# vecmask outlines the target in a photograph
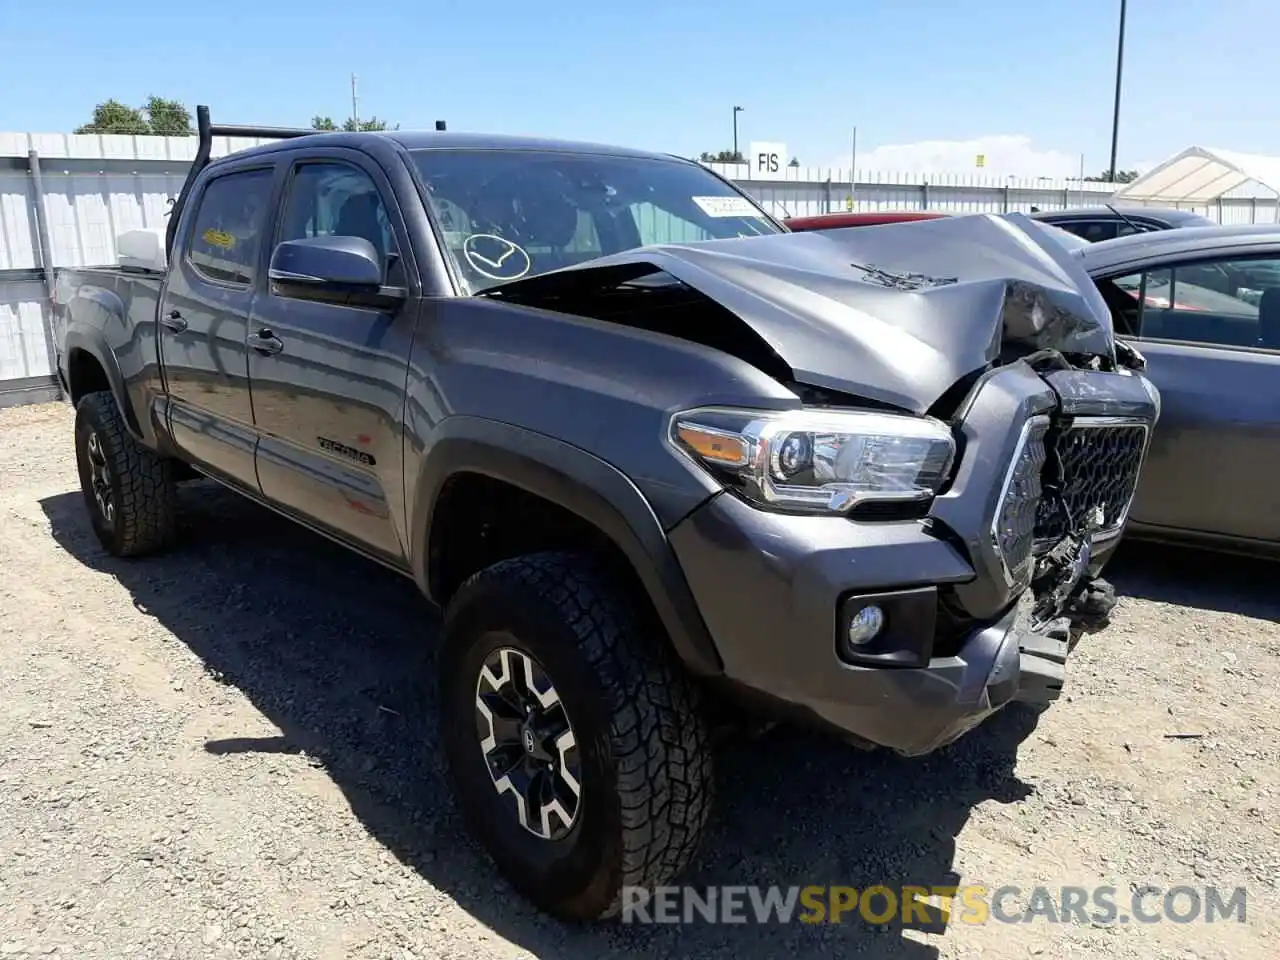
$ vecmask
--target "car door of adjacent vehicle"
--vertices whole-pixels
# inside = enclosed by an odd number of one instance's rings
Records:
[[[257,467],[262,493],[274,503],[390,562],[399,564],[405,559],[402,428],[407,367],[414,332],[416,305],[410,297],[400,309],[386,310],[282,295],[269,284],[254,304],[249,341],[249,367],[258,440]],[[369,240],[386,261],[388,286],[408,287],[410,280],[401,252],[407,249],[404,228],[383,173],[358,152],[331,150],[294,153],[283,191],[273,242],[326,235],[357,236]]]
[[[254,458],[255,437],[246,356],[247,325],[261,262],[261,239],[268,229],[275,165],[259,161],[230,168],[205,181],[192,200],[178,247],[180,255],[171,263],[157,318],[157,339],[168,402],[166,417],[175,445],[198,467],[253,490],[257,488]]]
[[[1266,257],[1217,257],[1128,272],[1110,282],[1134,300],[1138,348],[1148,360],[1148,375],[1161,392],[1163,408],[1131,516],[1136,523],[1239,539],[1280,541],[1280,364],[1280,254]]]

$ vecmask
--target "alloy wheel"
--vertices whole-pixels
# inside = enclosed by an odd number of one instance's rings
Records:
[[[115,506],[111,471],[96,430],[90,430],[87,439],[87,454],[90,471],[91,492],[96,503],[101,517],[109,525],[114,524]]]
[[[581,807],[581,764],[574,729],[558,693],[546,671],[529,655],[508,645],[494,649],[484,661],[478,676],[475,695],[476,725],[480,748],[496,791],[509,799],[520,825],[535,836],[551,841],[562,839],[573,828]]]

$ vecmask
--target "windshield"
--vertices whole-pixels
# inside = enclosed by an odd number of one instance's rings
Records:
[[[502,283],[645,245],[743,237],[781,232],[751,200],[697,164],[658,159],[541,151],[428,149],[410,152],[427,189],[429,201],[458,273],[474,293]]]

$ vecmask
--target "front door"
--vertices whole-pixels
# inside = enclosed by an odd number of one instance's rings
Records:
[[[1136,300],[1138,348],[1148,360],[1147,374],[1162,394],[1162,413],[1142,476],[1131,518],[1137,523],[1239,539],[1280,540],[1280,485],[1274,481],[1280,469],[1280,258],[1234,258],[1182,263],[1116,278],[1113,283]]]
[[[283,296],[269,287],[255,302],[251,321],[249,361],[258,444],[258,476],[263,494],[275,503],[395,564],[406,561],[402,429],[407,366],[412,346],[416,302],[393,311]],[[387,286],[406,286],[403,224],[388,219],[390,188],[380,171],[359,155],[327,151],[311,156],[300,154],[287,179],[275,242],[326,235],[355,236],[369,240],[387,265]]]
[[[254,456],[255,436],[246,351],[247,326],[260,264],[261,241],[271,207],[274,166],[235,168],[205,181],[198,195],[192,197],[157,316],[158,343],[168,403],[166,415],[174,442],[194,464],[218,476],[257,491]]]

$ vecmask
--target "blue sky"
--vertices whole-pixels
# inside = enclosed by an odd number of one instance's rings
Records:
[[[1091,172],[1107,165],[1119,0],[990,0],[981,4],[936,0],[803,0],[684,0],[437,3],[402,0],[223,0],[216,4],[142,0],[128,2],[0,0],[0,33],[5,41],[0,131],[67,131],[87,120],[95,102],[111,97],[138,104],[150,93],[210,105],[221,121],[305,125],[313,114],[349,115],[349,74],[358,73],[362,111],[414,128],[445,117],[451,128],[563,136],[694,154],[731,146],[733,104],[741,104],[740,140],[780,140],[805,164],[833,164],[848,156],[851,127],[858,125],[860,154],[877,146],[1010,135],[1029,138],[1029,149],[1084,160]],[[1120,166],[1156,161],[1190,144],[1280,155],[1275,93],[1280,84],[1280,5],[1273,0],[1130,0],[1120,151]]]

